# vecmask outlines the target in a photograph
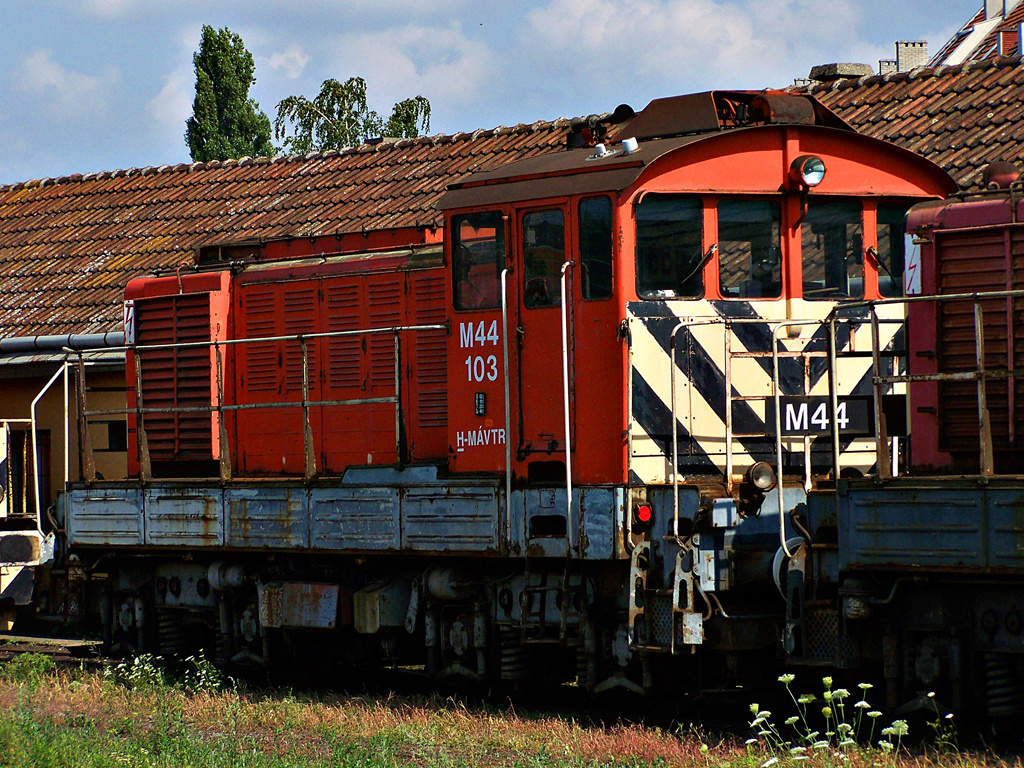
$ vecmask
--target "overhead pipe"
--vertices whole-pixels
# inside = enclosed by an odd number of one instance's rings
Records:
[[[125,347],[125,332],[110,332],[108,333],[51,335],[42,335],[18,337],[12,337],[0,339],[0,354],[23,353],[42,351],[61,351],[68,349],[79,351],[107,348]]]

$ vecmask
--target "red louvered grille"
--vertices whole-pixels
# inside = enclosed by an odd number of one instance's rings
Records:
[[[277,355],[273,342],[260,344],[245,344],[241,348],[245,357],[245,379],[248,390],[255,392],[275,392],[277,388]],[[249,289],[246,295],[245,330],[246,338],[270,337],[275,335],[275,306],[274,293],[271,287]]]
[[[940,236],[939,293],[970,293],[1024,288],[1024,235],[1019,230],[953,233]],[[1019,300],[994,299],[983,301],[985,366],[989,369],[1015,368],[1014,361],[1024,362],[1024,303]],[[940,446],[951,453],[976,454],[979,446],[979,424],[976,382],[943,382],[940,386]],[[943,302],[939,322],[940,371],[945,374],[977,370],[977,352],[973,301]],[[989,381],[985,389],[992,430],[993,446],[996,452],[1024,448],[1024,380],[1012,379]]]
[[[361,388],[363,384],[361,352],[363,340],[359,335],[350,337],[332,337],[327,340],[328,360],[328,383],[330,388]],[[328,287],[326,296],[327,314],[327,332],[360,331],[361,308],[359,298],[359,287],[355,285],[336,285]]]
[[[209,408],[211,401],[211,373],[210,352],[208,347],[141,351],[142,404],[147,411],[144,420],[150,456],[153,461],[178,460],[206,460],[212,458],[212,414],[208,411],[181,412],[181,408]],[[207,293],[137,300],[135,305],[138,346],[210,341],[210,299]],[[153,412],[148,409],[176,409],[172,412]]]
[[[417,422],[420,428],[437,427],[444,428],[447,424],[447,339],[444,330],[416,332],[415,337],[416,364],[414,373],[418,397],[415,402]],[[416,277],[413,281],[415,320],[416,325],[444,324],[445,320],[445,281],[442,275],[430,274]]]
[[[368,297],[370,328],[383,328],[402,326],[403,298],[402,284],[400,280],[373,283],[368,286]],[[371,387],[394,387],[395,358],[393,337],[387,334],[370,334],[368,345],[370,356],[370,375]]]

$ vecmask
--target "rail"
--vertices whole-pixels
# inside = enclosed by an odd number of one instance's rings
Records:
[[[22,516],[28,516],[30,509],[28,501],[29,479],[29,465],[32,469],[31,487],[33,494],[33,507],[37,532],[42,536],[42,503],[39,462],[40,451],[39,447],[37,407],[41,400],[59,379],[63,377],[64,391],[64,417],[65,447],[63,461],[65,483],[69,477],[69,455],[67,445],[67,437],[70,417],[68,399],[69,388],[68,379],[68,366],[65,361],[52,375],[31,401],[28,418],[0,418],[0,430],[4,431],[3,440],[6,452],[10,450],[10,425],[22,425],[26,426],[22,446],[23,455],[21,463],[22,476],[19,478],[22,492],[21,505]],[[3,479],[3,485],[8,494],[12,488],[10,473],[13,464],[7,456],[0,456],[1,462],[8,476]],[[28,461],[28,449],[30,441],[32,448],[32,461]],[[8,502],[7,513],[13,509]]]
[[[251,410],[301,408],[303,416],[304,477],[308,480],[315,478],[317,471],[310,410],[318,407],[376,404],[395,404],[395,445],[396,463],[402,464],[401,347],[401,334],[438,330],[447,331],[446,324],[422,324],[358,330],[149,345],[131,345],[111,350],[134,353],[135,407],[89,410],[86,406],[85,368],[81,351],[76,365],[78,378],[78,424],[81,479],[92,483],[96,478],[88,427],[89,419],[102,416],[132,415],[136,417],[137,433],[136,448],[140,479],[144,481],[151,479],[152,475],[145,424],[146,414],[217,413],[218,426],[218,459],[220,479],[229,480],[231,476],[230,448],[224,416],[228,413]],[[393,337],[394,360],[394,395],[382,397],[310,400],[309,363],[309,343],[314,340],[347,337],[364,337],[373,335],[389,335]],[[302,392],[300,400],[282,400],[269,402],[225,404],[224,399],[224,375],[223,348],[241,345],[273,343],[296,342],[300,343],[302,362]],[[142,383],[143,359],[148,352],[197,349],[211,349],[216,373],[216,400],[211,405],[166,407],[145,405]]]
[[[1024,298],[1024,290],[1004,290],[1000,291],[914,296],[868,301],[851,302],[836,306],[828,319],[834,340],[835,323],[843,321],[842,313],[858,309],[868,309],[872,326],[872,385],[875,404],[876,476],[886,480],[894,475],[887,446],[888,430],[881,400],[885,390],[900,383],[909,389],[914,383],[975,382],[978,403],[979,455],[979,473],[982,478],[992,478],[995,473],[994,449],[991,418],[988,406],[987,382],[1006,380],[1008,405],[1011,410],[1015,407],[1013,384],[1016,379],[1024,378],[1024,369],[1016,369],[1014,357],[1014,299]],[[886,375],[882,372],[877,308],[888,305],[941,304],[952,302],[972,302],[972,323],[975,358],[975,370],[921,374],[909,372]],[[981,302],[1004,299],[1007,306],[999,311],[1006,323],[1006,367],[993,369],[986,363],[985,338],[985,310]],[[1007,422],[1011,444],[1016,436],[1012,412]],[[838,430],[833,424],[833,444],[838,445]]]
[[[721,326],[723,339],[725,399],[724,482],[730,493],[733,489],[736,460],[734,442],[745,437],[774,438],[773,451],[778,475],[783,475],[784,459],[783,442],[802,444],[803,459],[802,484],[808,490],[813,487],[812,434],[784,436],[781,423],[783,389],[781,385],[780,359],[804,359],[802,389],[803,395],[810,396],[814,385],[810,372],[809,359],[819,359],[827,363],[828,393],[835,414],[838,397],[838,358],[847,356],[868,357],[852,348],[839,352],[836,341],[837,326],[844,324],[851,327],[851,339],[857,327],[870,321],[863,311],[860,316],[839,318],[773,320],[764,318],[686,318],[679,321],[670,332],[670,391],[672,431],[672,470],[668,478],[673,485],[673,534],[678,536],[679,518],[679,445],[678,366],[676,361],[679,335],[682,331],[704,326]],[[733,362],[734,358],[771,359],[770,389],[767,394],[734,394],[734,377]],[[735,402],[759,400],[766,404],[764,431],[756,434],[738,433],[735,427],[733,413]],[[770,348],[753,350],[736,350],[731,342],[737,325],[767,326],[772,339]],[[780,343],[780,332],[794,328],[822,329],[827,332],[827,344],[823,349],[810,342],[815,334],[797,336],[805,341],[795,348],[784,348]],[[830,427],[834,432],[831,447],[831,463],[835,477],[839,474],[842,453],[836,419],[830,419]],[[879,323],[904,324],[903,316],[896,318],[882,318]],[[769,400],[774,404],[774,424],[766,407]],[[784,498],[780,492],[779,502],[781,514]]]

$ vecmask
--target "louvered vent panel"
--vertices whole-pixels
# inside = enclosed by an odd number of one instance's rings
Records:
[[[368,287],[368,303],[370,324],[371,328],[388,328],[402,325],[402,283],[397,280],[378,283],[371,283]],[[394,387],[394,338],[387,334],[372,334],[369,338],[370,371],[371,387]]]
[[[328,383],[331,388],[361,388],[363,383],[362,362],[363,338],[359,336],[330,338],[327,342],[328,354]],[[326,293],[327,315],[327,332],[355,331],[360,329],[360,319],[361,311],[358,286],[352,285],[328,286]]]
[[[419,395],[415,405],[419,427],[445,427],[447,423],[447,337],[443,330],[415,332],[416,365],[414,374]],[[415,321],[417,325],[443,324],[445,320],[445,286],[444,275],[432,274],[415,276],[412,283],[414,293]]]
[[[245,357],[245,383],[248,390],[254,392],[275,392],[277,388],[277,352],[273,343],[242,344],[243,353]],[[245,309],[244,314],[246,339],[276,336],[274,292],[272,287],[248,288],[244,298]]]
[[[142,402],[145,408],[174,409],[173,412],[146,413],[144,420],[151,461],[212,459],[212,414],[208,412],[180,412],[180,408],[208,408],[211,403],[211,373],[210,352],[208,347],[150,350],[141,352]],[[204,293],[149,299],[135,300],[137,342],[139,346],[210,341],[209,295]]]
[[[283,310],[284,316],[283,335],[311,334],[317,332],[317,321],[318,307],[316,286],[305,284],[301,286],[285,286],[283,290]],[[285,341],[285,373],[286,391],[301,396],[303,384],[303,364],[302,343],[297,340]],[[318,389],[318,340],[309,340],[307,344],[308,377],[310,393]]]
[[[1004,231],[978,232],[940,234],[939,292],[944,294],[996,291],[1024,288],[1024,241],[1019,233],[1014,232],[1010,261],[1007,265]],[[940,446],[954,453],[976,454],[979,446],[979,429],[977,387],[975,382],[943,382],[940,386]],[[1024,362],[1024,306],[1019,300],[1012,308],[1004,298],[983,301],[985,366],[991,369],[1005,369]],[[973,301],[942,302],[939,323],[939,366],[942,373],[970,372],[977,369],[977,351]],[[993,446],[997,452],[1024,446],[1024,383],[992,380],[986,385],[986,397],[992,428]],[[1011,440],[1010,427],[1012,418],[1016,433]]]

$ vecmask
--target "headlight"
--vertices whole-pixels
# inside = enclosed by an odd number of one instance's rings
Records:
[[[808,187],[814,187],[821,183],[826,172],[825,164],[821,158],[813,155],[804,155],[796,158],[791,165],[790,173],[792,178],[799,183]]]
[[[748,478],[753,485],[761,491],[765,491],[774,487],[776,483],[776,475],[771,465],[766,462],[757,462],[748,469]]]

